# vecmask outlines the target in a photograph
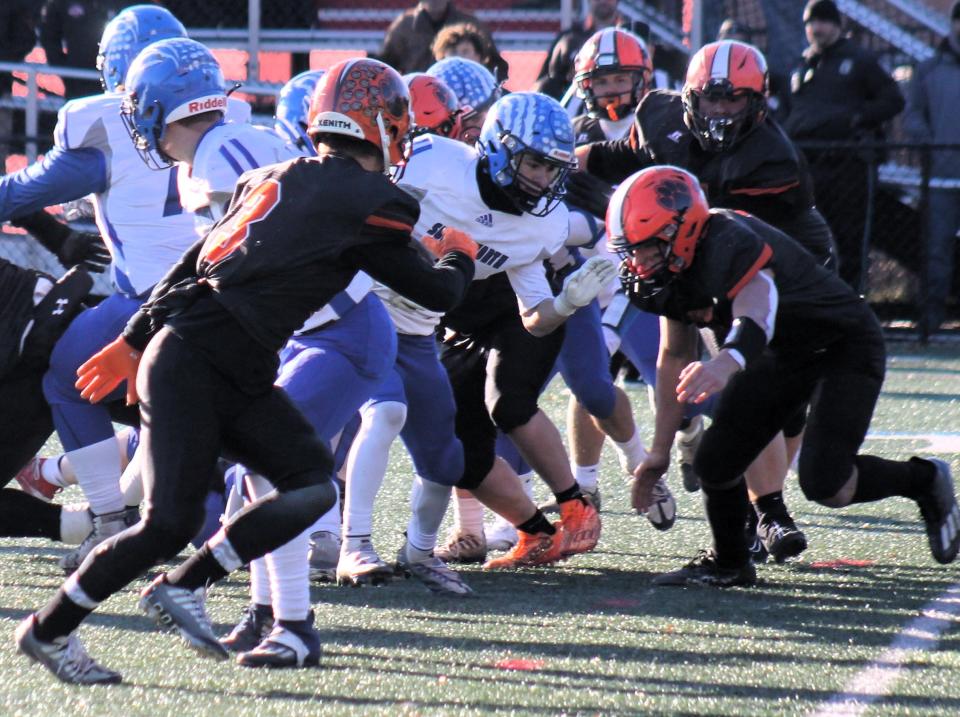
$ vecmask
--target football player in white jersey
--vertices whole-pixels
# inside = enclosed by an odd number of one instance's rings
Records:
[[[81,313],[57,344],[44,380],[44,394],[52,409],[56,429],[90,505],[93,529],[75,552],[68,553],[60,564],[71,573],[94,545],[137,520],[136,510],[127,510],[119,485],[121,460],[107,408],[84,401],[74,387],[77,367],[117,334],[170,266],[195,240],[193,216],[182,208],[174,170],[152,171],[143,165],[131,143],[120,116],[125,71],[141,49],[158,40],[187,35],[181,23],[163,7],[142,4],[121,12],[108,24],[101,39],[98,63],[105,94],[72,100],[61,108],[54,137],[55,145],[43,160],[17,173],[0,178],[0,221],[25,215],[44,207],[92,195],[97,224],[113,258],[111,279],[116,292],[95,307]],[[249,118],[247,103],[232,102],[242,120]]]

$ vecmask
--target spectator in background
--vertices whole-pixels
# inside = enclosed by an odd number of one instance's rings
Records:
[[[433,42],[432,51],[434,60],[439,61],[448,57],[460,57],[478,62],[489,70],[498,82],[503,82],[507,79],[508,65],[499,53],[491,37],[471,23],[458,23],[453,25],[449,25],[440,30]]]
[[[618,0],[588,0],[589,9],[583,24],[575,24],[569,29],[561,32],[554,40],[539,73],[535,90],[559,99],[563,96],[573,79],[575,57],[583,45],[595,32],[618,24],[621,19],[617,11]]]
[[[451,0],[421,0],[416,6],[405,11],[392,22],[387,31],[378,57],[402,74],[425,70],[433,64],[432,44],[439,31],[447,26],[462,23],[469,23],[485,35],[491,47],[493,43],[488,31],[477,18],[470,14],[457,9]]]
[[[0,62],[18,63],[23,61],[36,44],[35,25],[35,11],[31,0],[4,0],[0,5]],[[13,133],[13,109],[0,106],[0,174],[5,173],[5,162],[10,150],[10,144]],[[13,81],[12,73],[0,73],[0,102],[10,99]]]
[[[842,35],[840,13],[833,0],[811,0],[805,7],[803,19],[809,47],[804,51],[800,65],[791,75],[791,108],[783,126],[795,141],[838,141],[883,140],[882,124],[903,110],[904,100],[894,80],[880,65],[874,55]],[[858,292],[863,289],[864,265],[863,245],[867,206],[868,171],[876,171],[857,150],[847,147],[834,150],[807,150],[816,189],[816,204],[831,226],[838,244],[841,277]]]
[[[95,71],[100,38],[108,21],[122,9],[131,4],[130,0],[46,0],[41,12],[39,27],[39,38],[49,65]],[[98,94],[102,91],[100,81],[95,79],[87,80],[64,77],[65,98],[70,99]]]
[[[949,36],[942,41],[935,55],[918,66],[910,83],[904,120],[904,128],[912,140],[944,144],[960,144],[960,33],[960,2],[954,2],[951,12]],[[922,320],[926,332],[936,331],[945,317],[945,306],[954,270],[957,231],[960,226],[960,191],[932,186],[929,195],[926,262],[928,277],[927,294],[923,297]],[[960,179],[960,151],[934,150],[932,154],[931,176],[936,179]]]

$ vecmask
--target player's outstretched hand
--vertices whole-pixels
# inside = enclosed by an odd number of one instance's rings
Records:
[[[631,486],[631,502],[634,509],[639,513],[644,513],[649,509],[653,501],[652,491],[653,487],[666,472],[669,466],[669,454],[662,454],[655,452],[650,452],[641,464],[635,469]]]
[[[457,251],[466,255],[472,260],[476,258],[478,247],[475,241],[465,232],[449,227],[444,227],[439,240],[429,235],[424,236],[422,240],[423,245],[435,256],[439,258],[450,252]]]
[[[557,312],[565,316],[572,315],[577,309],[587,305],[603,290],[616,275],[617,269],[613,263],[604,257],[594,256],[589,259],[576,271],[568,277],[561,292],[554,300],[554,306]]]
[[[712,395],[723,390],[732,376],[740,370],[740,366],[727,352],[723,351],[707,362],[694,362],[686,366],[680,373],[680,379],[676,389],[678,401],[700,404]]]
[[[94,355],[78,368],[78,379],[75,385],[81,392],[81,397],[93,403],[99,402],[114,390],[123,381],[127,381],[126,401],[127,405],[135,405],[139,400],[136,388],[137,371],[142,354],[127,343],[122,337],[118,338]]]
[[[67,268],[78,265],[91,272],[101,273],[111,264],[111,256],[100,234],[74,231],[70,231],[57,253],[58,259],[63,266]]]

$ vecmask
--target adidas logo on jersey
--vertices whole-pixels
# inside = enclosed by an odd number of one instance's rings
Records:
[[[475,218],[477,219],[474,220],[484,226],[489,228],[493,226],[493,218],[492,214],[488,213]]]

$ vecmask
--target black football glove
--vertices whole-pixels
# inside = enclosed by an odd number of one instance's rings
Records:
[[[58,259],[63,266],[67,268],[77,265],[91,272],[101,273],[111,264],[111,256],[104,242],[99,234],[71,230],[56,253]]]
[[[573,172],[567,179],[565,200],[568,204],[602,219],[606,216],[607,209],[613,192],[611,185],[585,171]]]

